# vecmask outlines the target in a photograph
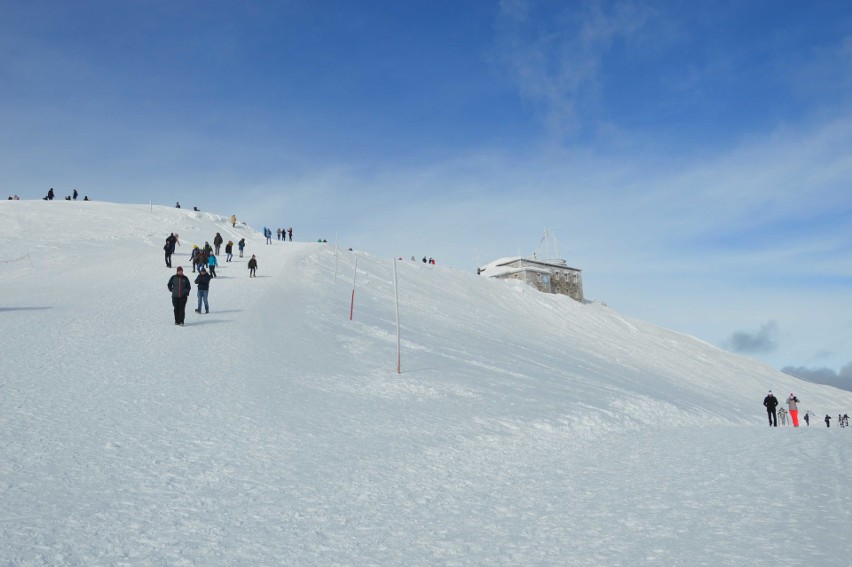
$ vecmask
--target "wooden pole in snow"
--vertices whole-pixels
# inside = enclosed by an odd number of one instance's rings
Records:
[[[350,320],[353,320],[354,310],[355,287],[357,272],[357,259],[356,257],[353,278],[353,284],[351,297],[350,314]]]

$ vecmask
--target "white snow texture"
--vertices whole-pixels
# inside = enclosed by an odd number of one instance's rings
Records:
[[[622,316],[608,307],[540,293],[524,285],[405,260],[397,263],[402,372],[398,374],[394,262],[330,243],[276,241],[220,215],[155,206],[63,201],[0,201],[2,371],[0,375],[0,565],[739,565],[846,565],[852,557],[850,466],[852,430],[837,428],[837,414],[852,410],[852,393],[805,382],[690,337]],[[193,288],[185,327],[175,326],[162,247],[168,233],[178,232],[181,244],[172,262],[187,268],[192,244],[247,238],[245,258],[219,256],[219,276],[210,283],[210,314],[196,314]],[[762,400],[771,388],[782,403],[792,391],[819,418],[809,426],[768,428]],[[246,263],[253,253],[258,257],[258,277],[250,280]],[[353,279],[356,287],[353,321],[349,319]],[[419,251],[399,250],[404,259]]]

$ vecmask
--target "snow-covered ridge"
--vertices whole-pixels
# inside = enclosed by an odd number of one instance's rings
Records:
[[[793,390],[802,402],[800,409],[835,415],[852,409],[852,393],[805,382],[693,338],[623,316],[605,306],[539,293],[527,286],[409,261],[398,262],[402,374],[396,374],[397,344],[393,261],[316,243],[265,241],[260,233],[220,215],[159,207],[91,202],[0,201],[0,234],[7,250],[0,257],[2,368],[0,379],[0,557],[11,564],[410,564],[465,563],[524,564],[524,557],[557,564],[568,541],[579,554],[577,564],[618,564],[626,550],[639,548],[669,565],[690,556],[702,533],[663,545],[643,536],[616,543],[612,518],[594,517],[595,505],[575,490],[608,491],[592,483],[609,476],[592,462],[622,462],[625,439],[660,441],[657,452],[636,458],[665,460],[669,469],[700,476],[691,460],[703,442],[711,454],[721,438],[731,438],[743,455],[754,449],[759,460],[782,447],[757,448],[767,434],[761,399],[770,388],[782,399]],[[162,243],[171,231],[182,241],[172,264],[186,266],[192,244],[246,237],[246,257],[221,263],[210,291],[211,314],[196,316],[191,295],[186,328],[173,326]],[[809,428],[810,455],[836,455],[822,443],[828,432]],[[751,538],[727,556],[749,562],[762,544]],[[665,526],[679,512],[658,507],[644,528]],[[583,539],[571,530],[580,517],[599,535]],[[643,468],[635,477],[650,491],[660,480]],[[249,280],[245,262],[255,253],[259,262],[258,278]],[[613,507],[631,501],[629,494],[614,488]],[[828,557],[848,549],[832,539]],[[353,320],[349,320],[353,276],[356,288]],[[837,486],[824,494],[849,499]]]

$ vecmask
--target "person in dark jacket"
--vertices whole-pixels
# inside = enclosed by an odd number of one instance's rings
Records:
[[[233,257],[233,241],[229,240],[225,247],[226,258],[226,262],[231,262]]]
[[[220,247],[223,242],[224,242],[223,238],[220,233],[217,232],[215,237],[214,238],[214,245],[215,255],[218,256],[220,255]]]
[[[243,254],[246,243],[244,238],[241,238],[238,243],[239,255],[239,257],[243,258]]]
[[[212,276],[206,272],[205,268],[202,267],[198,276],[196,277],[195,282],[197,285],[198,306],[195,310],[196,313],[201,313],[202,301],[205,309],[205,313],[209,313],[208,295],[209,291],[209,284]]]
[[[167,286],[172,295],[172,300],[174,311],[175,325],[183,326],[185,317],[185,308],[191,288],[190,280],[183,274],[182,266],[178,266],[176,270],[176,274],[169,279]]]
[[[78,196],[78,192],[75,188],[72,195],[74,201],[75,200],[76,200]]]
[[[175,246],[179,245],[178,234],[172,233],[168,238],[167,236],[164,247],[166,267],[171,268],[171,257],[175,251]]]
[[[250,272],[250,277],[256,277],[257,261],[254,254],[252,256],[248,263],[248,268]]]
[[[768,394],[764,399],[763,404],[765,407],[768,414],[769,425],[777,427],[777,413],[776,409],[778,405],[778,400],[770,390]]]
[[[53,188],[50,188],[47,195],[47,199],[49,200],[53,200],[54,198],[54,192]]]

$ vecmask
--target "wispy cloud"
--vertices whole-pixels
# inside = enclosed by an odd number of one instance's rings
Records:
[[[598,2],[566,6],[556,13],[543,14],[544,8],[527,0],[503,0],[500,5],[500,47],[502,57],[523,98],[531,102],[543,112],[548,130],[559,138],[576,133],[585,125],[584,110],[593,109],[603,66],[603,60],[615,41],[631,41],[653,15],[653,10],[638,3],[622,2],[609,5]]]

